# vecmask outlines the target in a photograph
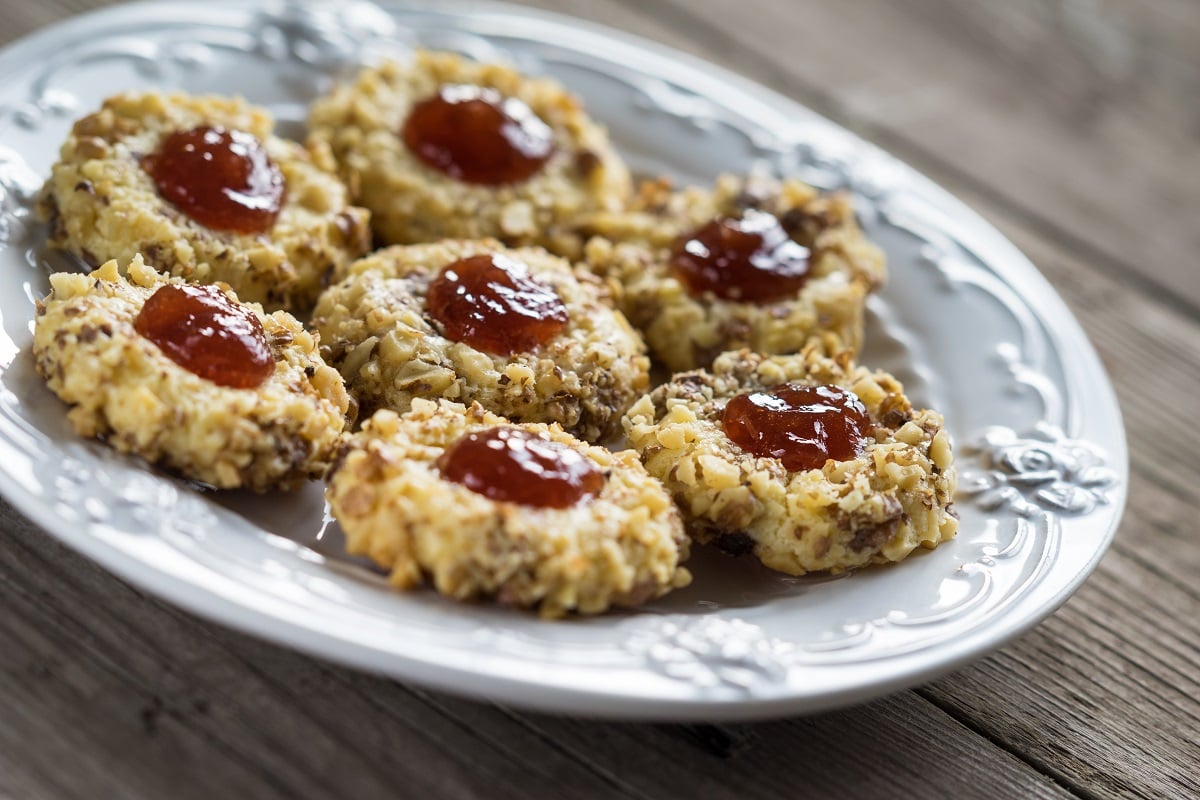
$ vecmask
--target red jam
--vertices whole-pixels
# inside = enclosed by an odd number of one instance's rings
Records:
[[[447,337],[486,352],[501,355],[530,351],[545,343],[563,331],[569,320],[567,309],[557,294],[530,275],[525,264],[502,255],[481,254],[461,259],[445,267],[429,286],[426,301],[427,310],[442,326]]]
[[[225,387],[247,389],[257,387],[274,372],[274,361],[261,322],[251,310],[235,303],[217,287],[210,285],[168,285],[160,288],[146,301],[135,322],[136,331],[158,346],[171,360],[202,378]]]
[[[739,217],[719,217],[680,239],[672,250],[671,268],[691,294],[697,296],[707,292],[726,300],[753,302],[770,302],[795,294],[805,283],[809,275],[809,249],[792,240],[774,215],[749,208]]]
[[[798,384],[785,384],[768,390],[740,395],[730,400],[724,409],[722,421],[725,433],[734,443],[756,456],[778,458],[788,471],[820,469],[828,459],[843,461],[852,459],[861,454],[864,442],[871,425],[865,406],[853,392],[834,385],[809,386]]]
[[[402,138],[409,150],[425,164],[465,183],[495,186],[521,182],[535,174],[555,151],[554,132],[524,102],[516,98],[506,98],[494,89],[470,85],[445,85],[435,95],[414,105],[403,125]]]
[[[567,508],[594,498],[603,489],[605,478],[592,461],[574,449],[517,428],[497,427],[467,434],[450,446],[437,462],[444,478],[494,500],[544,508]]]
[[[163,197],[195,221],[211,229],[246,234],[261,233],[273,227],[284,200],[285,184],[281,171],[269,158],[261,142],[251,134],[242,131],[207,126],[173,133],[164,140],[158,151],[143,158],[141,163]]]

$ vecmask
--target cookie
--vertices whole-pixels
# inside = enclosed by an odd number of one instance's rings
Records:
[[[52,291],[37,307],[33,346],[36,368],[51,390],[70,406],[69,420],[80,436],[100,438],[120,451],[135,454],[193,480],[221,488],[247,488],[257,491],[293,487],[306,479],[320,477],[326,470],[346,421],[349,399],[339,374],[320,359],[315,338],[288,312],[264,313],[259,305],[240,303],[227,286],[186,287],[235,323],[221,323],[227,331],[239,325],[251,344],[242,349],[254,358],[246,370],[238,359],[240,338],[182,352],[170,349],[189,333],[166,318],[155,328],[147,329],[146,304],[184,295],[183,281],[162,276],[136,256],[124,271],[112,260],[90,275],[60,272],[50,277]],[[183,331],[184,337],[150,340],[164,332]],[[249,387],[235,389],[230,381]]]
[[[273,136],[273,121],[266,112],[239,99],[178,94],[130,93],[108,98],[98,111],[75,122],[39,199],[40,212],[50,221],[50,245],[70,251],[94,268],[112,258],[125,265],[139,252],[156,269],[194,282],[227,282],[244,301],[259,302],[271,309],[308,309],[321,289],[340,276],[346,264],[368,251],[370,240],[367,211],[349,204],[349,194],[337,176],[330,152],[318,145],[307,147]]]
[[[577,254],[579,242],[571,236],[567,223],[582,213],[621,208],[630,194],[630,176],[602,128],[588,118],[578,100],[552,79],[525,77],[502,65],[475,63],[449,53],[418,52],[411,63],[388,62],[363,69],[354,80],[314,103],[309,117],[310,138],[331,147],[358,201],[371,210],[374,229],[379,239],[390,244],[422,243],[445,238],[497,238],[512,246],[534,244]]]
[[[621,415],[648,386],[649,363],[640,339],[621,314],[610,307],[606,288],[597,278],[538,248],[506,249],[495,241],[449,241],[432,244],[389,247],[353,264],[348,277],[321,295],[310,324],[318,331],[329,363],[339,368],[366,415],[380,408],[406,412],[415,398],[444,398],[467,404],[478,402],[490,411],[518,422],[555,422],[586,441],[600,441],[619,431]],[[513,285],[492,292],[468,288],[462,262],[476,264],[493,259],[512,274]],[[484,263],[483,277],[507,278]],[[457,282],[444,279],[455,263]],[[519,335],[530,325],[537,335],[530,338]],[[487,321],[474,317],[490,310],[493,314]]]
[[[365,555],[388,571],[392,585],[408,590],[427,578],[441,594],[460,600],[490,598],[507,605],[537,608],[541,616],[556,617],[572,611],[584,614],[598,613],[614,606],[635,606],[689,583],[691,575],[680,565],[688,556],[688,544],[678,512],[660,484],[648,475],[631,451],[616,453],[580,442],[556,426],[525,424],[516,426],[478,406],[415,400],[408,414],[380,411],[349,439],[330,476],[327,497],[352,554]],[[448,456],[470,436],[494,436],[497,431],[530,438],[533,446],[566,456],[560,468],[598,480],[581,498],[563,507],[538,506],[486,494],[496,484],[489,482],[469,488],[455,471],[459,462]],[[541,497],[558,491],[533,472],[521,472],[511,490]],[[494,480],[503,470],[484,475]],[[545,475],[545,462],[536,471]]]
[[[744,348],[770,354],[798,353],[812,337],[832,333],[840,339],[839,348],[857,349],[861,346],[865,297],[886,277],[883,252],[863,237],[846,195],[824,195],[796,180],[778,182],[764,178],[744,179],[726,175],[710,190],[693,187],[674,192],[666,181],[646,182],[627,212],[595,214],[582,223],[585,233],[593,235],[586,248],[586,262],[596,273],[616,279],[624,288],[621,307],[632,324],[642,332],[655,359],[674,372],[706,366],[722,351]]]
[[[913,408],[898,381],[885,373],[852,365],[848,352],[830,359],[815,346],[798,355],[768,357],[744,350],[720,355],[711,370],[681,373],[637,402],[627,414],[625,425],[631,446],[639,452],[650,474],[662,480],[682,509],[691,537],[737,555],[752,553],[766,566],[795,576],[814,571],[839,572],[870,564],[900,561],[918,547],[931,548],[955,535],[958,523],[951,506],[956,484],[950,441],[939,413]],[[791,392],[820,395],[803,412],[781,418],[797,405]],[[804,430],[815,414],[824,414],[814,432]],[[773,425],[780,422],[785,443],[773,438]],[[855,419],[860,423],[853,436],[846,434]],[[849,439],[849,450],[835,453]]]

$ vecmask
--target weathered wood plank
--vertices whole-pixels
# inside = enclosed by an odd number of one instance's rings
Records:
[[[1129,270],[1194,308],[1200,305],[1200,273],[1191,268],[1200,233],[1192,222],[1200,205],[1200,190],[1190,178],[1200,170],[1200,123],[1194,99],[1200,92],[1200,6],[1183,0],[1157,0],[1148,14],[1114,2],[1083,6],[1063,0],[998,4],[983,1],[915,0],[900,4],[871,0],[845,4],[751,0],[739,5],[736,26],[728,22],[728,5],[720,0],[683,4],[658,3],[648,11],[613,0],[525,0],[529,3],[636,31],[719,62],[793,96],[889,147],[924,170],[936,164],[1089,253],[1099,268]],[[53,0],[36,4],[15,3],[0,41],[16,36],[68,13],[110,4],[101,0]]]
[[[1095,105],[1120,105],[1148,110],[1147,116],[1172,131],[1200,134],[1200,108],[1178,100],[1200,92],[1200,60],[1195,47],[1200,31],[1200,15],[1191,0],[1159,0],[1140,8],[1115,0],[1081,3],[1064,0],[1013,0],[1003,5],[982,0],[912,0],[907,4],[923,15],[923,20],[993,50],[996,56],[1005,56],[1010,68],[1022,70],[1029,79],[1050,85],[1048,90],[1072,106],[1071,111],[1079,117],[1094,112]]]
[[[571,748],[580,757],[594,760],[619,771],[650,797],[689,797],[702,787],[704,798],[739,800],[801,796],[822,798],[867,797],[1045,798],[1073,796],[1046,777],[1030,771],[1013,756],[991,749],[980,736],[919,701],[913,693],[902,693],[863,707],[805,718],[744,725],[680,726],[606,725],[604,745],[595,748],[590,741],[595,724],[567,718],[523,715],[525,722]],[[975,759],[986,752],[983,763]]]
[[[984,213],[1024,250],[1065,297],[1096,346],[1116,386],[1130,433],[1132,462],[1139,481],[1145,479],[1158,501],[1130,511],[1150,513],[1160,521],[1186,519],[1199,470],[1191,453],[1200,452],[1200,430],[1192,423],[1194,403],[1186,402],[1200,390],[1200,318],[1188,309],[1166,308],[1157,296],[1148,296],[1141,285],[1131,286],[1128,274],[1097,270],[1094,259],[1053,235],[1061,225],[1053,219],[1054,204],[1029,209],[998,201],[988,181],[967,177],[958,166],[940,159],[918,158],[911,162]],[[822,99],[824,91],[854,93],[851,79],[833,79],[817,92],[800,75],[803,65],[818,58],[801,47],[781,48],[766,28],[781,32],[821,30],[825,33],[813,46],[830,48],[829,59],[855,42],[855,53],[868,45],[849,33],[854,26],[877,27],[884,21],[895,22],[894,38],[908,46],[927,45],[920,57],[930,80],[943,80],[950,70],[937,65],[945,43],[905,37],[907,23],[884,16],[870,23],[880,4],[874,0],[838,5],[796,3],[776,10],[777,14],[755,13],[754,0],[737,14],[748,19],[747,26],[716,25],[725,6],[713,2],[692,4],[687,10],[659,3],[647,11],[618,0],[599,2],[534,0],[528,4],[559,9],[635,31],[726,64],[804,99]],[[1188,559],[1180,566],[1199,570],[1200,548],[1187,547],[1172,556]],[[747,29],[765,34],[756,44],[736,38],[733,29]],[[1074,174],[1069,165],[1060,163],[1048,169],[1058,180]],[[878,55],[875,65],[884,61],[888,50],[871,50]],[[874,123],[855,118],[854,122],[875,131]],[[698,31],[692,21],[697,15],[707,25]],[[974,139],[983,151],[992,151],[985,140]],[[1097,229],[1105,226],[1099,217],[1090,223]],[[1147,208],[1138,204],[1137,215],[1148,215]],[[1197,185],[1195,197],[1200,210],[1200,189]],[[802,10],[808,22],[797,21]],[[837,17],[824,26],[826,16]],[[1072,149],[1060,142],[1065,153]]]
[[[4,607],[12,611],[0,620],[0,706],[14,710],[0,727],[0,771],[11,784],[58,797],[121,796],[385,797],[397,795],[452,797],[604,796],[609,797],[777,797],[803,786],[814,797],[926,796],[989,797],[997,791],[1013,796],[1051,798],[1070,797],[1046,778],[909,692],[860,709],[787,722],[728,727],[613,724],[517,713],[494,706],[407,689],[393,682],[340,669],[210,625],[141,595],[26,524],[13,522],[0,533],[0,575],[4,576]],[[860,769],[867,752],[873,768]]]
[[[734,14],[725,0],[669,1],[648,6],[626,0],[525,0],[535,5],[622,27],[714,61],[794,97],[877,142],[923,170],[938,169],[952,175],[954,184],[973,186],[1029,224],[1082,251],[1097,269],[1127,273],[1164,300],[1200,309],[1200,271],[1193,269],[1200,233],[1194,221],[1200,208],[1200,139],[1195,99],[1200,93],[1200,5],[1174,0],[1135,11],[1118,3],[1080,4],[1057,0],[1011,4],[941,0],[858,0],[852,3],[743,1]],[[1118,92],[1102,49],[1120,47],[1136,76]],[[1158,88],[1153,102],[1138,88],[1148,81]],[[1171,81],[1154,80],[1166,71]]]
[[[1092,649],[1073,667],[1098,674],[1081,689],[1075,671],[1060,664],[1058,629],[1065,626],[1084,638],[1105,639],[1108,616],[1117,611],[1166,619],[1195,619],[1199,594],[1191,577],[1200,569],[1200,547],[1193,536],[1196,486],[1200,468],[1191,456],[1199,445],[1191,399],[1200,394],[1200,327],[1190,310],[1168,310],[1116,269],[1096,270],[1090,253],[1055,235],[1065,227],[1053,206],[1026,207],[997,195],[988,179],[973,178],[952,162],[908,156],[915,164],[986,212],[1028,253],[1063,293],[1093,338],[1115,381],[1129,427],[1134,474],[1128,518],[1102,575],[1133,570],[1142,558],[1158,571],[1154,578],[1170,589],[1174,605],[1165,611],[1122,586],[1087,585],[1078,603],[1093,601],[1094,607],[1082,620],[1073,613],[1074,603],[1038,630],[978,669],[989,669],[990,693],[979,692],[974,670],[966,670],[922,693],[1007,748],[1027,754],[1066,785],[1099,796],[1178,796],[1198,763],[1195,749],[1174,746],[1193,729],[1184,727],[1199,714],[1194,694],[1172,688],[1182,675],[1195,674],[1196,631],[1185,625],[1167,629],[1128,624],[1107,648]],[[651,20],[622,5],[622,25],[697,50],[695,39],[658,27],[662,12]],[[715,37],[702,39],[704,54],[719,61],[744,58],[756,64],[749,42],[711,52]],[[1025,680],[997,682],[996,661],[1026,663]],[[1073,175],[1069,164],[1043,164],[1050,181]],[[1138,203],[1134,218],[1155,213]],[[1132,704],[1113,703],[1113,696],[1137,698]],[[847,40],[831,30],[830,43]]]
[[[1028,635],[991,658],[938,682],[920,693],[1005,748],[1018,752],[1068,786],[1092,797],[1186,797],[1198,764],[1200,704],[1195,686],[1200,669],[1200,590],[1193,577],[1200,572],[1200,541],[1194,536],[1200,465],[1192,455],[1197,445],[1192,398],[1200,396],[1200,320],[1149,300],[1113,276],[1093,272],[1086,258],[1039,235],[971,190],[960,190],[961,197],[989,216],[1061,290],[1106,362],[1122,405],[1129,440],[1132,477],[1127,511],[1113,548],[1097,572],[1066,607]]]
[[[1187,796],[1196,766],[1199,543],[1194,535],[1197,436],[1192,410],[1200,389],[1200,338],[1193,271],[1197,201],[1196,5],[1185,0],[1159,0],[1152,6],[933,0],[787,3],[751,0],[738,5],[738,25],[728,25],[728,3],[659,4],[537,0],[540,4],[634,30],[713,59],[790,94],[883,144],[982,210],[1024,249],[1059,288],[1093,338],[1117,385],[1129,429],[1134,476],[1127,519],[1101,570],[1058,615],[997,655],[921,690],[860,708],[811,719],[728,727],[611,725],[524,714],[417,691],[322,664],[208,625],[133,592],[0,508],[0,793],[20,797],[168,796],[475,795],[792,796],[803,789],[827,796],[1043,796],[1136,797]],[[0,3],[7,14],[1,41],[68,12],[102,4],[91,0],[45,0],[39,4]],[[899,743],[881,755],[879,740]]]
[[[1136,489],[1130,503],[1130,518],[1155,520],[1143,533],[1174,538],[1170,559],[1181,570],[1200,572],[1200,547],[1179,540],[1194,510],[1194,487],[1200,477],[1200,469],[1191,454],[1200,451],[1200,429],[1192,424],[1194,404],[1185,400],[1200,395],[1200,327],[1197,316],[1186,309],[1169,308],[1130,283],[1127,275],[1096,269],[1093,259],[1052,235],[1058,224],[1029,218],[1034,211],[998,202],[989,186],[964,177],[960,169],[939,159],[916,159],[913,163],[985,214],[1022,248],[1061,292],[1096,345],[1118,391],[1129,434]],[[660,4],[647,11],[617,1],[553,3],[537,0],[529,4],[557,8],[587,18],[601,17],[606,21],[730,65],[777,88],[790,89],[803,100],[822,95],[809,91],[790,65],[798,60],[779,58],[780,64],[768,70],[762,63],[770,38],[755,48],[722,32],[683,30],[692,14],[708,13],[703,2],[685,11]],[[864,22],[862,4],[814,9],[813,26],[827,14],[846,15],[841,25]],[[787,30],[791,17],[803,4],[794,4],[777,21],[779,30]],[[831,42],[857,41],[836,27],[827,28]],[[829,91],[852,90],[852,85],[834,82]],[[1060,165],[1051,170],[1056,176],[1071,174],[1066,166]],[[930,64],[929,77],[941,79],[943,71]],[[747,14],[761,23],[764,15]],[[1053,211],[1050,205],[1036,212]]]
[[[1118,552],[1105,559],[1100,570],[1065,608],[1017,644],[980,663],[919,691],[921,695],[1022,753],[1032,763],[1070,786],[1085,787],[1089,795],[1100,798],[1191,797],[1200,756],[1200,632],[1194,599]]]
[[[1096,5],[1087,13],[1065,0],[995,5],[976,0],[966,5],[945,0],[911,0],[903,4],[866,0],[850,4],[750,0],[739,7],[737,25],[727,24],[728,5],[719,0],[684,5],[658,3],[648,12],[612,1],[526,2],[631,29],[714,60],[790,94],[875,139],[925,170],[937,166],[989,193],[991,198],[1076,246],[1102,268],[1136,274],[1163,299],[1200,307],[1200,272],[1191,268],[1200,233],[1192,223],[1200,206],[1200,190],[1189,177],[1200,172],[1200,127],[1192,100],[1200,91],[1200,49],[1191,46],[1200,30],[1200,6],[1180,0],[1158,0],[1155,14],[1134,13],[1115,3]],[[109,4],[95,0],[55,0],[45,4],[19,4],[6,33],[15,36],[69,11]]]
[[[554,784],[567,795],[628,796],[612,779],[552,751],[519,725],[498,738],[483,737],[424,696],[390,682],[340,669],[210,625],[146,597],[73,554],[27,523],[8,521],[12,512],[6,507],[0,559],[5,614],[0,619],[0,707],[7,709],[0,727],[0,773],[34,786],[53,786],[55,796],[171,797],[395,797],[397,793],[441,797],[527,797],[525,788]]]

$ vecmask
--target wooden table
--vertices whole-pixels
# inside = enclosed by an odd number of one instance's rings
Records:
[[[972,204],[1028,254],[1061,292],[1094,341],[1119,391],[1129,435],[1133,475],[1127,512],[1115,544],[1093,577],[1060,612],[1005,649],[940,681],[860,707],[813,717],[740,725],[611,724],[527,713],[431,693],[339,668],[208,624],[137,591],[68,550],[3,504],[0,513],[0,794],[21,798],[576,797],[1198,797],[1200,785],[1200,537],[1197,532],[1200,430],[1200,7],[1194,0],[1157,0],[1142,4],[1061,0],[846,0],[666,0],[537,0],[533,3],[636,32],[717,62],[797,99],[890,150]],[[4,40],[105,2],[101,0],[0,0]]]

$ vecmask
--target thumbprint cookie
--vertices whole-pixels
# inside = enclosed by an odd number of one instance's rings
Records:
[[[885,279],[883,252],[863,237],[846,195],[823,195],[802,182],[722,176],[713,190],[691,187],[675,192],[666,181],[645,182],[628,212],[592,215],[583,225],[593,236],[586,245],[586,262],[596,273],[616,279],[624,288],[621,307],[632,324],[642,331],[655,359],[674,372],[708,366],[719,352],[744,348],[770,354],[797,353],[812,339],[836,335],[844,348],[857,350],[861,345],[865,297]]]
[[[631,184],[628,170],[612,146],[604,129],[588,118],[579,101],[554,80],[526,77],[502,65],[476,63],[448,53],[419,52],[410,63],[389,62],[363,69],[354,80],[313,104],[309,120],[311,139],[330,145],[356,198],[371,211],[375,233],[386,244],[411,244],[447,238],[497,238],[510,245],[538,244],[558,251],[578,251],[579,243],[570,237],[570,223],[578,214],[619,209],[627,202]]]
[[[111,259],[125,265],[138,253],[154,268],[195,283],[226,282],[245,301],[258,302],[270,309],[308,309],[321,289],[338,278],[346,265],[370,249],[368,212],[351,204],[328,149],[315,145],[307,147],[274,136],[271,116],[239,99],[178,94],[130,93],[107,98],[99,110],[75,122],[40,196],[39,209],[49,223],[51,245],[71,252],[93,268]]]
[[[406,415],[380,410],[348,439],[329,478],[327,497],[352,554],[367,556],[389,572],[391,584],[406,590],[427,580],[442,594],[458,600],[491,599],[506,605],[536,608],[543,617],[558,617],[570,612],[593,615],[614,607],[636,606],[690,582],[690,574],[681,565],[689,551],[679,513],[660,483],[648,475],[631,450],[617,453],[579,441],[555,425],[513,423],[473,405],[417,400]]]
[[[611,302],[604,282],[537,247],[507,249],[494,240],[446,242],[385,248],[351,265],[349,277],[321,294],[310,324],[319,332],[328,362],[339,368],[366,415],[382,407],[405,413],[415,398],[443,398],[466,404],[477,401],[489,411],[519,422],[555,422],[586,441],[601,441],[619,431],[621,414],[647,388],[649,364],[641,339]]]
[[[60,272],[50,276],[52,291],[37,307],[33,346],[36,368],[53,392],[70,406],[68,418],[80,436],[101,438],[119,451],[135,454],[193,480],[219,488],[246,488],[258,491],[294,487],[305,479],[323,476],[343,430],[350,401],[338,372],[322,362],[315,337],[287,312],[265,313],[257,303],[244,303],[224,284],[186,284],[158,273],[136,256],[124,271],[112,260],[90,275]]]
[[[900,561],[918,547],[932,548],[955,535],[958,523],[951,506],[956,484],[950,440],[938,412],[914,409],[898,381],[888,374],[853,365],[847,351],[830,358],[814,346],[799,354],[769,357],[743,350],[718,356],[711,369],[681,373],[637,402],[624,420],[630,443],[640,454],[650,474],[662,480],[679,504],[692,537],[735,555],[753,554],[766,566],[795,576],[814,571],[838,572],[870,564]]]

